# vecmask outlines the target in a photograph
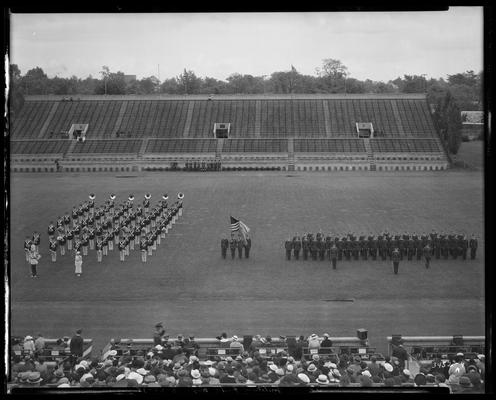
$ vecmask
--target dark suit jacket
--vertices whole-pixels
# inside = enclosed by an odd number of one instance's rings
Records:
[[[83,339],[80,335],[76,335],[71,339],[70,344],[70,350],[71,354],[81,357],[83,354]]]

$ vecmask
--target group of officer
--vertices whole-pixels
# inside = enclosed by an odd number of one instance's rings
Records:
[[[245,240],[240,233],[236,238],[232,231],[230,240],[229,241],[225,235],[221,240],[221,254],[223,259],[226,259],[228,247],[231,252],[231,258],[234,259],[236,254],[236,248],[238,251],[239,260],[243,258],[243,249],[245,254],[245,258],[249,258],[249,255],[251,247],[251,239],[247,234]]]
[[[394,264],[396,257],[399,261],[405,258],[411,260],[415,258],[420,261],[423,256],[426,260],[427,269],[429,260],[434,257],[438,259],[451,257],[455,260],[459,257],[466,260],[468,251],[470,248],[470,258],[475,259],[478,246],[477,238],[473,234],[470,239],[464,234],[448,233],[438,233],[434,231],[429,234],[424,233],[420,234],[415,233],[393,234],[386,232],[376,235],[371,234],[367,235],[363,234],[356,236],[353,232],[343,236],[331,235],[324,237],[322,231],[316,234],[306,233],[300,238],[297,233],[293,238],[289,237],[285,242],[285,247],[287,260],[295,259],[299,260],[301,251],[304,261],[310,257],[313,260],[331,260],[334,268],[337,261],[343,259],[347,260],[372,259],[380,258],[385,261],[388,257]]]
[[[114,244],[119,250],[120,260],[124,261],[130,250],[134,250],[138,244],[141,251],[142,262],[146,262],[147,256],[151,256],[176,220],[182,213],[182,193],[180,198],[169,207],[167,201],[168,197],[165,193],[159,203],[150,209],[150,194],[145,195],[142,206],[133,207],[134,196],[130,195],[125,202],[115,204],[115,195],[111,195],[100,207],[95,207],[94,194],[90,195],[90,199],[73,208],[72,216],[68,213],[57,219],[56,224],[51,221],[48,227],[49,246],[52,262],[56,262],[57,248],[63,256],[67,246],[67,250],[76,252],[81,251],[84,256],[88,255],[88,249],[96,250],[98,263],[102,261],[103,256],[107,256],[109,250],[114,251]]]

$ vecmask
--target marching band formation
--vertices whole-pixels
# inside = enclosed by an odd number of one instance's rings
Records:
[[[165,193],[155,206],[150,206],[151,195],[147,193],[144,197],[143,206],[133,207],[134,196],[130,195],[125,202],[115,204],[116,195],[112,194],[101,206],[95,207],[95,194],[90,194],[89,199],[78,206],[73,207],[72,214],[66,213],[63,217],[59,216],[55,224],[51,221],[48,227],[49,245],[52,262],[56,262],[58,249],[63,257],[66,253],[66,246],[68,252],[73,251],[75,256],[76,275],[81,276],[82,256],[88,256],[88,250],[96,250],[97,261],[102,262],[103,257],[108,255],[108,251],[114,251],[114,244],[119,250],[120,260],[124,262],[130,251],[135,250],[135,246],[139,246],[142,262],[147,262],[147,257],[152,255],[173,225],[182,214],[184,193],[178,193],[178,199],[169,207],[167,201],[169,197]],[[31,260],[39,254],[40,236],[36,231],[31,238],[27,236],[24,245],[27,260],[32,265]],[[36,271],[32,269],[32,277],[37,277]]]

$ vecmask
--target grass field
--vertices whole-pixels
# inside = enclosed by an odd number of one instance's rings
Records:
[[[283,173],[141,173],[131,176],[108,174],[12,174],[11,179],[11,333],[19,336],[41,330],[46,337],[60,337],[82,326],[85,337],[94,337],[96,347],[101,348],[112,337],[151,337],[155,322],[163,320],[170,334],[194,334],[198,337],[213,337],[223,331],[233,334],[295,335],[327,332],[336,336],[353,336],[358,328],[369,329],[370,344],[386,352],[386,336],[396,333],[407,335],[484,335],[483,179],[481,172],[446,172],[396,174],[380,173],[287,174]],[[99,265],[93,250],[84,258],[82,278],[75,278],[73,258],[67,255],[52,263],[48,251],[46,229],[49,222],[86,199],[90,192],[96,193],[98,205],[113,191],[121,201],[132,192],[140,203],[146,191],[152,194],[152,205],[166,191],[172,199],[178,191],[185,193],[184,214],[152,257],[143,265],[137,250],[122,264],[115,250]],[[475,261],[449,260],[434,261],[427,272],[420,261],[401,262],[399,275],[393,275],[390,263],[381,261],[340,262],[336,271],[331,270],[327,262],[285,260],[283,242],[287,236],[307,231],[373,233],[387,229],[394,232],[450,231],[474,233],[480,238],[478,256]],[[250,259],[221,260],[220,237],[229,233],[229,214],[242,219],[252,230],[252,251]],[[40,279],[31,279],[23,248],[23,238],[35,230],[42,232]]]
[[[461,160],[468,164],[472,169],[482,170],[484,167],[484,141],[472,141],[470,142],[462,142],[460,148],[456,157],[456,159]]]

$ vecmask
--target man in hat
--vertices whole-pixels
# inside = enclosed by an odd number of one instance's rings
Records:
[[[428,269],[430,265],[430,261],[432,257],[432,250],[428,242],[427,244],[423,249],[423,254],[425,261],[425,265],[426,269]]]
[[[469,242],[470,252],[470,258],[471,260],[475,259],[478,246],[478,242],[476,237],[475,234],[472,234],[472,235]]]
[[[338,249],[335,243],[332,243],[330,250],[330,258],[333,270],[334,269],[336,269],[337,263],[338,253]]]
[[[29,253],[31,249],[31,245],[33,245],[33,244],[32,240],[30,236],[26,236],[24,243],[24,247],[26,259],[27,262],[29,262]]]
[[[237,243],[238,255],[241,260],[242,256],[244,244],[243,238],[239,235],[237,239]]]
[[[235,257],[235,253],[237,246],[237,242],[235,238],[233,233],[231,233],[231,238],[229,244],[230,246],[231,256],[233,260]]]
[[[75,273],[77,277],[81,276],[82,272],[82,256],[80,252],[81,251],[76,251],[75,260]]]
[[[244,244],[245,254],[245,258],[249,258],[249,254],[251,249],[251,239],[247,234],[246,236],[246,242]]]
[[[82,357],[83,355],[83,348],[84,340],[81,335],[82,335],[82,329],[78,329],[73,337],[71,338],[70,343],[70,351],[72,358],[72,365],[75,365],[75,363],[78,357]]]
[[[31,277],[34,278],[38,278],[37,271],[37,266],[41,257],[41,256],[36,250],[36,248],[34,244],[32,244],[29,253],[29,262],[31,269]]]
[[[306,260],[308,259],[309,245],[309,241],[307,236],[305,233],[302,238],[302,243],[303,259]]]
[[[398,247],[394,249],[391,256],[393,265],[394,274],[398,274],[399,264],[401,257],[401,255]]]
[[[244,351],[244,347],[242,343],[240,342],[238,337],[235,335],[234,335],[229,346],[232,349],[238,349],[239,351],[239,353],[242,353]]]
[[[291,260],[291,254],[293,247],[293,242],[289,236],[288,238],[285,242],[285,244],[286,256],[287,260]]]
[[[299,255],[302,245],[301,238],[300,238],[297,233],[296,235],[293,239],[293,243],[292,245],[295,259],[298,260],[299,260]]]
[[[226,259],[227,250],[229,246],[229,242],[227,238],[228,237],[223,236],[223,237],[221,240],[221,254],[223,259]]]
[[[51,256],[52,262],[56,262],[57,250],[58,245],[57,240],[53,237],[52,236],[49,240],[49,249]]]

